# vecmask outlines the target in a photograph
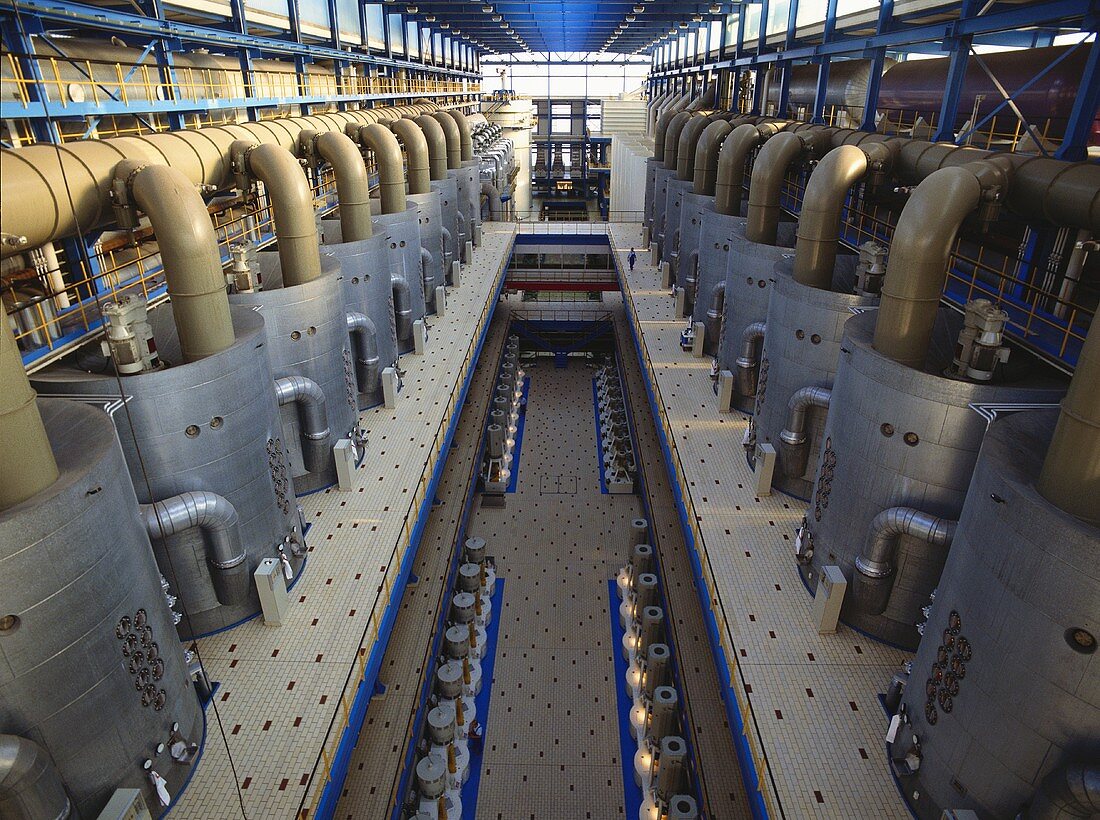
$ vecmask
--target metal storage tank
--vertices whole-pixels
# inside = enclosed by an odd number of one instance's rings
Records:
[[[412,352],[414,348],[413,333],[413,323],[422,319],[426,313],[423,267],[421,255],[419,213],[415,203],[406,199],[406,208],[402,211],[387,214],[383,213],[374,217],[374,231],[384,236],[388,265],[394,292],[393,300],[396,317],[396,331],[400,353]]]
[[[141,766],[148,758],[173,799],[186,783],[196,758],[178,764],[167,751],[156,752],[159,743],[171,746],[174,724],[186,744],[203,742],[204,721],[139,510],[113,423],[100,409],[59,399],[42,399],[37,404],[59,476],[35,494],[0,511],[0,726],[4,732],[32,741],[49,755],[42,765],[56,767],[77,816],[96,817],[117,787],[140,788],[149,807],[160,805],[149,775]],[[18,789],[19,765],[5,775],[5,787]],[[14,342],[4,330],[12,359],[21,370]]]
[[[1031,411],[1001,418],[991,424],[975,468],[958,527],[901,700],[907,720],[889,748],[891,758],[902,760],[913,751],[913,737],[919,738],[919,770],[900,777],[901,788],[918,818],[933,820],[946,808],[975,810],[980,817],[1091,817],[1100,803],[1100,697],[1097,644],[1100,633],[1100,529],[1060,508],[1044,496],[1041,475],[1057,412]],[[1075,438],[1071,445],[1090,451],[1089,442]]]
[[[822,400],[827,401],[837,367],[844,327],[855,311],[878,304],[878,296],[853,294],[857,256],[850,254],[839,255],[834,266],[832,290],[811,287],[795,281],[792,275],[794,256],[787,253],[774,267],[760,367],[762,375],[756,391],[753,423],[756,444],[771,443],[777,451],[773,487],[804,500],[808,499],[816,476],[818,454],[828,406],[821,407]],[[805,422],[799,429],[791,429],[792,418]]]
[[[851,582],[840,617],[847,623],[883,641],[913,649],[919,638],[916,625],[947,559],[950,531],[960,512],[987,423],[970,404],[1057,402],[1064,388],[1027,362],[1015,362],[1001,383],[962,381],[941,375],[951,363],[961,321],[957,315],[941,307],[922,370],[895,361],[874,348],[875,324],[882,310],[852,317],[844,325],[840,362],[834,383],[802,545],[813,553],[800,567],[805,582],[814,590],[824,565],[838,565]],[[864,563],[877,538],[892,538],[896,549],[889,570],[873,588],[860,582],[857,560]],[[878,516],[915,509],[928,518],[925,539],[909,534],[891,536],[893,523]]]
[[[337,480],[332,448],[339,439],[348,438],[361,443],[362,437],[358,424],[357,390],[346,317],[344,289],[339,261],[327,254],[320,254],[321,275],[318,279],[283,288],[279,257],[275,252],[265,251],[258,255],[265,291],[231,294],[230,302],[259,310],[266,323],[268,343],[266,349],[271,372],[275,379],[301,377],[308,379],[322,394],[327,429],[322,439],[319,432],[303,429],[301,412],[293,402],[281,407],[282,439],[288,454],[296,492],[303,494],[329,486]]]
[[[667,239],[671,239],[672,231],[668,230],[669,226],[666,220],[666,210],[668,183],[676,178],[676,169],[667,169],[662,163],[657,166],[654,176],[653,211],[653,229],[651,233],[651,247],[655,242],[659,260],[664,258],[666,243]]]
[[[408,201],[415,204],[418,214],[420,241],[420,247],[431,256],[426,256],[422,253],[423,284],[426,309],[433,314],[439,309],[436,303],[436,287],[446,286],[445,263],[443,236],[442,195],[437,189],[427,193],[408,195]]]
[[[243,572],[249,580],[241,600],[221,602],[208,559],[207,537],[197,526],[153,541],[155,556],[171,592],[180,597],[191,616],[179,623],[180,636],[185,640],[232,625],[259,612],[259,600],[250,575],[263,558],[277,558],[282,551],[296,574],[304,560],[305,550],[293,479],[288,470],[262,314],[242,306],[231,309],[235,342],[225,350],[193,362],[184,361],[171,303],[152,309],[148,317],[163,368],[118,378],[107,358],[79,353],[32,377],[40,392],[117,398],[121,389],[127,397],[125,408],[112,413],[131,479],[143,505],[190,493],[216,493],[229,501],[237,515],[236,529],[246,556]]]
[[[704,354],[718,357],[722,336],[727,330],[725,325],[727,268],[730,260],[729,254],[733,246],[735,225],[744,221],[741,217],[724,214],[716,210],[713,200],[694,194],[688,194],[685,198],[685,203],[692,211],[683,215],[689,219],[698,219],[700,224],[694,253],[697,257],[696,292],[692,315],[692,323],[703,322],[705,327],[704,336]],[[701,200],[703,204],[697,210],[694,205]],[[682,234],[682,243],[688,237]]]

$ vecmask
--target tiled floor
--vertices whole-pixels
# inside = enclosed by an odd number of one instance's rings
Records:
[[[674,318],[674,305],[646,254],[639,254],[637,268],[626,277],[685,473],[737,655],[747,697],[758,725],[777,794],[787,817],[905,818],[909,816],[890,776],[884,750],[886,719],[877,697],[908,655],[877,643],[842,626],[836,635],[819,635],[809,621],[812,599],[799,578],[793,555],[793,538],[803,513],[803,503],[779,494],[761,498],[754,496],[754,483],[739,443],[747,421],[742,413],[718,414],[709,374],[709,360],[692,358],[678,347],[683,320]],[[627,248],[642,244],[639,225],[614,225],[612,234],[624,268]]]
[[[483,246],[477,250],[472,264],[463,267],[461,287],[449,292],[446,317],[428,319],[432,328],[426,356],[404,356],[405,386],[395,410],[373,409],[364,413],[371,440],[364,462],[355,474],[357,490],[346,494],[332,489],[301,500],[312,527],[308,537],[309,557],[304,576],[292,591],[292,603],[285,626],[270,629],[258,618],[230,631],[202,640],[200,646],[209,676],[222,684],[216,695],[217,712],[210,710],[208,736],[203,758],[172,816],[181,820],[241,817],[238,789],[248,818],[294,818],[319,756],[329,723],[338,709],[344,681],[361,648],[369,653],[372,647],[360,644],[389,557],[402,534],[404,517],[426,467],[443,408],[455,386],[470,339],[511,243],[514,225],[486,223]],[[219,719],[227,737],[232,765],[216,725]],[[378,608],[388,604],[379,595]]]

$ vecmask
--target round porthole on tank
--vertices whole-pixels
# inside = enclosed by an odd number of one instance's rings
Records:
[[[21,623],[20,618],[13,613],[8,615],[0,616],[0,637],[4,637],[12,634],[17,631]]]
[[[883,423],[880,428],[882,435],[886,437],[890,437],[894,435],[895,429],[893,425],[889,423]]]
[[[1076,627],[1072,627],[1064,632],[1064,637],[1067,644],[1076,652],[1083,654],[1093,654],[1097,648],[1097,641],[1094,635],[1085,629]]]
[[[904,442],[909,446],[914,447],[919,444],[919,437],[916,433],[912,432],[906,432],[903,437]]]
[[[196,425],[189,425],[185,430],[185,435],[190,438],[195,438],[201,433],[200,428]]]

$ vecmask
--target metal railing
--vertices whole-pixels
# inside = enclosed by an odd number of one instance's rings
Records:
[[[497,302],[494,296],[502,283],[507,261],[507,255],[502,260],[481,313],[474,328],[456,380],[428,451],[421,476],[404,516],[401,532],[387,560],[385,573],[371,606],[371,613],[323,741],[318,759],[305,786],[302,809],[297,815],[302,819],[315,817],[326,786],[332,781],[332,770],[339,744],[349,726],[355,694],[366,681],[367,665],[371,648],[377,645],[385,614],[407,553],[414,547],[413,538],[421,507],[427,499],[428,490],[448,436],[450,422],[460,410],[463,391],[475,363],[479,344]]]

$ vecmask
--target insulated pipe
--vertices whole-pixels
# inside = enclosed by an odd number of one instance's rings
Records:
[[[161,540],[197,527],[202,530],[207,548],[207,559],[211,579],[217,599],[222,605],[236,605],[247,601],[251,582],[246,553],[241,543],[238,514],[234,506],[223,496],[208,491],[191,491],[149,504],[139,505],[146,531],[151,540]]]
[[[756,343],[764,338],[766,330],[766,322],[756,322],[747,326],[742,334],[741,354],[736,361],[739,393],[745,397],[754,396],[756,392],[756,375],[755,370],[757,363]]]
[[[704,338],[707,346],[713,345],[717,346],[719,342],[721,325],[724,315],[724,306],[726,290],[726,283],[724,280],[717,283],[714,287],[711,294],[711,304],[706,314],[705,334]]]
[[[679,111],[674,109],[670,106],[660,114],[657,120],[654,136],[654,150],[653,159],[663,162],[664,158],[665,144],[668,126]]]
[[[310,143],[307,153],[316,155],[330,164],[333,169],[337,191],[342,238],[344,242],[360,241],[372,237],[372,228],[369,181],[363,159],[353,140],[343,133],[332,131],[324,132],[302,131],[299,139]]]
[[[7,509],[33,497],[56,481],[59,474],[52,449],[36,404],[36,394],[28,380],[17,344],[9,326],[0,327],[0,442],[4,442],[0,449],[0,510]]]
[[[689,181],[693,179],[696,156],[696,151],[701,134],[712,122],[711,116],[697,116],[688,121],[680,132],[677,151],[677,178],[684,181]]]
[[[376,386],[380,375],[377,333],[373,322],[366,314],[350,311],[346,315],[347,327],[355,352],[357,382],[361,393],[371,392]]]
[[[1100,403],[1096,400],[1100,392],[1100,320],[1094,320],[1078,359],[1076,370],[1062,404],[1058,420],[1036,486],[1041,495],[1057,507],[1096,526],[1100,526]]]
[[[890,256],[883,284],[873,344],[874,348],[895,361],[918,369],[923,367],[946,277],[949,257],[962,222],[979,204],[983,195],[983,178],[1004,184],[1004,175],[1000,168],[989,161],[961,167],[943,168],[933,173],[913,191],[898,220],[892,239]]]
[[[411,337],[413,327],[411,294],[409,285],[402,275],[391,274],[391,286],[393,298],[393,304],[396,326],[396,334],[399,340],[405,341]]]
[[[685,125],[695,115],[685,111],[681,111],[673,117],[667,128],[665,136],[663,162],[665,169],[675,171],[677,167],[679,142],[680,135]]]
[[[275,144],[257,144],[244,140],[236,140],[230,148],[235,169],[240,173],[252,176],[264,183],[266,194],[272,210],[284,287],[308,283],[321,277],[321,271],[318,234],[313,205],[313,195],[302,167],[290,151]]]
[[[133,204],[148,217],[155,232],[184,362],[194,362],[229,348],[235,340],[226,289],[226,283],[216,235],[203,199],[196,189],[179,171],[164,165],[143,165],[125,159],[115,167],[115,180],[123,185]]]
[[[295,403],[298,416],[304,468],[309,472],[321,472],[328,467],[330,452],[329,442],[330,434],[327,418],[325,395],[319,385],[314,380],[297,375],[278,377],[274,380],[277,401],[280,407]]]
[[[470,124],[466,116],[462,112],[455,109],[451,109],[446,112],[454,119],[458,128],[460,139],[461,160],[464,162],[473,160],[474,158],[472,134]]]
[[[853,605],[860,612],[874,615],[881,614],[887,608],[894,580],[899,537],[905,535],[914,537],[932,546],[949,548],[957,526],[957,521],[940,518],[914,508],[899,506],[886,509],[875,516],[870,526],[868,540],[862,552],[855,560],[856,569]]]
[[[421,129],[427,143],[429,158],[430,180],[445,180],[447,176],[447,143],[444,131],[438,120],[428,115],[420,115],[413,120]]]
[[[718,159],[718,167],[715,191],[715,207],[718,212],[725,215],[740,216],[740,209],[743,192],[743,182],[747,157],[751,150],[782,128],[781,124],[770,123],[758,126],[745,123],[733,129],[723,142]]]
[[[408,194],[424,194],[430,192],[430,173],[428,144],[424,133],[412,119],[403,118],[393,122],[390,127],[405,149],[407,161]]]
[[[38,744],[26,738],[9,734],[0,734],[0,816],[8,820],[65,820],[71,816],[72,807],[59,773],[50,757]]]
[[[444,132],[447,148],[447,162],[449,170],[461,167],[462,158],[461,137],[456,119],[447,111],[436,111],[431,115],[440,125]]]
[[[1066,763],[1047,775],[1028,808],[1019,816],[1025,820],[1068,820],[1072,818],[1093,818],[1100,815],[1100,763]]]
[[[693,193],[708,196],[714,196],[717,176],[717,158],[721,147],[732,129],[730,123],[725,120],[719,120],[709,124],[702,132],[695,154],[693,185]]]
[[[489,204],[491,221],[501,221],[503,217],[503,205],[500,192],[491,182],[483,181],[481,187],[481,193],[487,196]]]
[[[376,122],[362,127],[358,131],[360,144],[374,152],[378,172],[382,214],[402,213],[406,208],[406,201],[402,152],[397,137],[386,127]]]
[[[830,405],[832,389],[827,387],[809,386],[796,390],[788,402],[788,414],[785,427],[780,434],[781,445],[784,449],[783,469],[786,475],[796,477],[804,475],[808,465],[810,449],[807,445],[805,429],[807,412],[812,407],[819,408],[827,412]]]
[[[801,156],[806,148],[806,140],[800,135],[787,130],[769,139],[760,150],[753,167],[750,183],[746,230],[746,238],[752,242],[775,246],[780,213],[780,194],[789,166]]]

